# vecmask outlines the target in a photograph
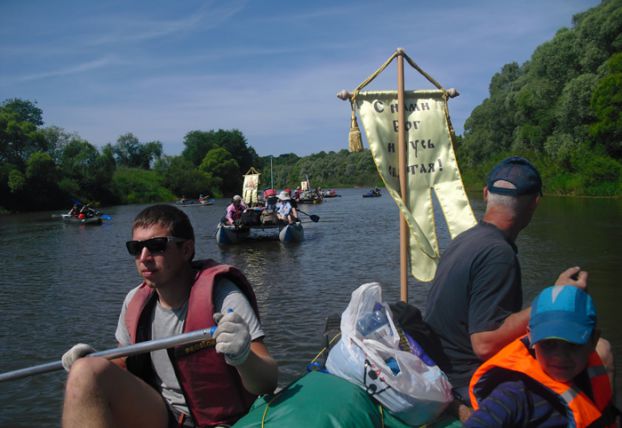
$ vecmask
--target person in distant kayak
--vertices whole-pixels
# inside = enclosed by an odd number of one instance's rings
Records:
[[[597,318],[595,306],[590,296],[579,288],[568,286],[555,286],[544,289],[533,301],[529,323],[529,334],[515,340],[478,368],[470,383],[470,398],[476,410],[466,422],[465,427],[559,427],[616,426],[615,419],[618,412],[613,405],[612,389],[603,364],[595,349],[599,335],[596,325]]]
[[[246,413],[257,395],[273,392],[277,385],[278,368],[263,342],[264,336],[254,293],[245,276],[236,268],[209,260],[193,262],[195,251],[194,230],[186,214],[172,205],[155,205],[146,208],[137,215],[132,226],[132,240],[125,244],[144,282],[128,293],[123,304],[115,336],[121,347],[151,339],[155,340],[216,326],[214,339],[111,361],[101,358],[79,358],[95,350],[84,344],[77,344],[63,355],[62,362],[68,374],[62,418],[64,427],[102,426],[109,427],[182,427],[229,426]]]
[[[522,289],[520,268],[515,241],[519,234],[530,222],[542,195],[542,183],[539,171],[527,160],[520,157],[510,157],[497,164],[490,173],[483,191],[483,198],[486,203],[486,210],[483,218],[478,224],[457,236],[449,245],[441,257],[426,304],[425,320],[439,339],[442,346],[442,354],[433,357],[448,377],[453,386],[456,399],[466,406],[470,406],[468,387],[471,377],[479,365],[515,339],[526,334],[530,308],[522,309]],[[555,285],[571,285],[585,289],[588,274],[576,266],[561,273]],[[608,342],[603,342],[601,350],[612,358]],[[458,406],[466,417],[469,410]]]
[[[227,206],[226,211],[225,217],[224,219],[226,223],[231,225],[239,223],[243,212],[247,209],[246,205],[244,204],[240,195],[236,195],[232,198],[232,202]]]
[[[74,217],[78,217],[80,213],[80,207],[78,204],[74,204],[70,210],[67,214]]]

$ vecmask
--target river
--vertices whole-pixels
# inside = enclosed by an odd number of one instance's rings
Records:
[[[247,274],[257,295],[268,348],[280,365],[280,385],[285,385],[305,371],[305,366],[323,347],[322,333],[327,315],[344,311],[353,290],[363,283],[375,281],[381,282],[386,302],[399,300],[399,224],[397,207],[384,190],[381,198],[361,198],[366,189],[338,189],[339,197],[325,200],[323,204],[299,206],[307,213],[320,216],[320,222],[305,222],[305,241],[297,245],[266,242],[220,248],[214,240],[215,227],[228,202],[219,199],[212,207],[184,207],[195,228],[197,258],[211,258],[237,266]],[[80,226],[63,223],[50,212],[0,216],[0,372],[59,360],[63,352],[77,342],[89,343],[100,351],[116,346],[114,332],[121,303],[128,290],[140,282],[132,259],[126,252],[124,242],[130,238],[130,222],[144,205],[105,207],[112,219],[101,226]],[[523,273],[525,301],[530,301],[541,288],[552,284],[562,269],[578,264],[590,272],[589,289],[596,301],[602,333],[613,345],[617,371],[622,374],[622,312],[618,305],[622,300],[622,287],[618,283],[622,278],[622,200],[563,198],[545,196],[529,227],[523,231],[517,242]],[[60,371],[0,383],[0,427],[59,427],[65,372]],[[409,278],[409,302],[422,308],[429,288]],[[483,204],[479,194],[470,194],[476,217],[481,218]],[[443,234],[440,239],[442,249],[446,246],[449,238]],[[616,388],[618,398],[622,392],[622,382],[618,380]]]

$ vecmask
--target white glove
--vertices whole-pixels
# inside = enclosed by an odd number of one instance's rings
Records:
[[[88,344],[78,343],[71,348],[66,352],[62,355],[62,365],[65,370],[69,371],[71,367],[76,360],[94,352],[96,350]]]
[[[225,360],[229,365],[236,366],[243,364],[246,360],[250,352],[250,346],[251,340],[248,326],[241,316],[234,312],[230,312],[226,314],[218,313],[214,313],[214,319],[218,326],[214,334],[216,342],[216,352],[224,354]]]

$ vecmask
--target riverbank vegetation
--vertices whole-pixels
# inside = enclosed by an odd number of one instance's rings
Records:
[[[496,161],[509,154],[520,154],[535,161],[543,175],[546,192],[558,194],[609,196],[622,196],[622,61],[622,0],[605,0],[598,6],[574,16],[572,28],[563,28],[549,41],[539,46],[528,61],[520,66],[516,63],[507,64],[490,80],[490,96],[473,111],[465,123],[463,137],[457,148],[457,155],[467,183],[482,182],[482,177]]]
[[[369,150],[354,154],[343,150],[300,157],[293,153],[260,158],[240,130],[192,130],[184,136],[182,154],[175,156],[164,155],[160,141],[141,142],[132,132],[119,136],[116,142],[98,148],[78,135],[54,126],[44,126],[43,113],[35,101],[13,98],[0,103],[0,212],[9,212],[66,208],[76,200],[104,205],[171,201],[181,197],[194,198],[206,193],[218,197],[240,193],[243,174],[252,166],[262,172],[262,187],[294,187],[308,177],[313,187],[371,187],[381,184]],[[532,160],[542,172],[546,193],[566,195],[622,196],[622,0],[605,0],[600,5],[574,17],[573,27],[560,29],[553,39],[539,46],[528,62],[507,64],[491,79],[489,97],[475,108],[465,123],[463,135],[457,137],[456,152],[467,189],[481,189],[486,174],[497,161],[509,155],[522,155]]]

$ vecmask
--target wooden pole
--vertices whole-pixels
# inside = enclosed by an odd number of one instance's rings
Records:
[[[407,153],[406,138],[405,115],[404,72],[404,57],[402,48],[398,48],[397,62],[398,72],[398,169],[399,173],[400,189],[402,201],[406,204],[408,199],[407,178]],[[400,297],[403,302],[408,302],[408,261],[409,229],[406,220],[402,212],[400,210]]]

